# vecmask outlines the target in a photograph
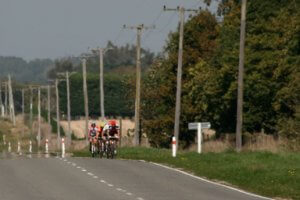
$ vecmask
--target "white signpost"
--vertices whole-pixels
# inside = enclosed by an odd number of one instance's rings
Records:
[[[196,122],[194,123],[189,123],[188,126],[189,130],[197,130],[197,134],[198,146],[198,153],[200,154],[202,151],[202,129],[207,129],[211,127],[211,126],[210,122],[202,122],[200,123]]]

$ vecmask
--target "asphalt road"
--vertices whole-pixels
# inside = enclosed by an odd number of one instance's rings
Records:
[[[13,156],[0,159],[0,199],[3,200],[91,200],[99,199],[108,200],[250,200],[265,199],[259,197],[244,193],[225,187],[206,182],[179,172],[150,163],[137,161],[117,160],[82,158],[68,158],[64,159],[58,158],[29,158],[25,156],[18,157]]]

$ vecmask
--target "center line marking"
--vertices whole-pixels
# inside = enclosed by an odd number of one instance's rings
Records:
[[[78,166],[76,167],[79,169],[82,167]]]
[[[97,179],[98,177],[99,176],[94,176],[93,178]]]
[[[106,181],[104,180],[100,180],[101,183],[106,183]]]
[[[145,200],[143,198],[139,197],[138,196],[137,200]]]
[[[127,195],[131,196],[133,194],[129,192],[125,194],[127,194]]]
[[[86,172],[86,170],[84,169],[81,170],[84,172]]]
[[[109,187],[113,187],[115,185],[111,184],[108,184]]]
[[[87,174],[91,176],[93,176],[93,174],[89,172]]]

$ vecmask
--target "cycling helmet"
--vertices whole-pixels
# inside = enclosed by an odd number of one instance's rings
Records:
[[[109,125],[112,126],[116,126],[116,121],[115,120],[111,120],[110,122],[109,120]]]
[[[99,126],[102,127],[106,126],[105,125],[105,122],[101,121],[100,122]]]

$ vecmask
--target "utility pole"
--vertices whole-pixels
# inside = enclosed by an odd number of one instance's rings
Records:
[[[5,110],[5,114],[7,117],[8,113],[8,82],[5,82],[5,100],[4,104]]]
[[[92,49],[92,51],[100,53],[99,54],[99,63],[100,71],[99,78],[100,96],[100,108],[101,120],[104,120],[105,118],[104,98],[104,76],[103,78],[104,72],[104,64],[103,59],[105,52],[109,50],[112,48],[99,48],[99,47],[96,49]]]
[[[47,95],[48,99],[47,104],[48,109],[47,107],[48,113],[48,123],[50,126],[51,122],[51,118],[50,114],[51,110],[50,103],[50,85],[48,85],[47,88]]]
[[[156,28],[154,26],[148,27],[147,27],[142,24],[141,25],[135,26],[128,26],[124,25],[124,28],[127,29],[135,29],[137,30],[137,34],[136,57],[136,89],[135,108],[135,133],[134,138],[135,146],[138,146],[140,143],[140,109],[141,83],[141,39],[142,31],[144,30]]]
[[[9,85],[8,83],[9,95],[9,104],[10,118],[13,124],[13,126],[16,126],[15,111],[14,106],[13,93],[12,88],[11,77],[12,76],[8,75],[8,79]]]
[[[30,88],[30,134],[32,140],[33,132],[33,89],[31,85]]]
[[[166,8],[166,6],[164,6],[164,11],[174,11],[179,12],[180,16],[180,27],[179,34],[180,32],[179,43],[178,58],[177,77],[177,82],[176,99],[175,116],[174,131],[174,135],[176,139],[176,150],[178,150],[179,136],[180,117],[181,111],[181,97],[182,77],[182,70],[183,50],[183,44],[184,26],[185,16],[185,12],[196,12],[199,10],[191,9],[186,9],[183,7],[178,7],[175,9]]]
[[[86,74],[86,58],[83,58],[82,61],[83,78],[83,86],[84,100],[85,116],[85,129],[86,141],[88,144],[88,123],[89,117],[88,100],[88,96]]]
[[[60,115],[59,100],[59,96],[58,83],[58,79],[55,79],[56,96],[56,111],[57,117],[56,115],[57,120],[56,118],[57,122],[57,146],[59,150],[60,148],[60,137],[61,139],[60,132]]]
[[[41,135],[41,94],[40,87],[38,87],[38,138],[37,136],[38,143],[38,147],[40,147]]]
[[[2,84],[0,81],[0,105],[1,109],[0,107],[1,111],[0,109],[1,115],[1,117],[4,117],[4,107],[2,97]]]
[[[70,147],[72,142],[71,131],[71,114],[70,99],[70,90],[69,77],[69,73],[67,70],[66,74],[66,78],[67,94],[67,110],[68,126],[68,141],[67,141],[69,145]]]
[[[22,92],[22,112],[23,124],[25,120],[24,114],[26,112],[24,111],[25,109],[25,98],[24,100],[25,96],[25,92],[23,88],[21,92]]]
[[[239,62],[238,83],[237,112],[236,134],[236,151],[239,152],[242,150],[242,136],[243,116],[243,84],[244,66],[244,62],[245,54],[244,56],[245,43],[245,39],[246,19],[246,8],[247,0],[242,0],[241,11],[241,18],[240,39],[240,43]]]
[[[70,97],[70,83],[69,79],[72,74],[76,72],[72,72],[71,74],[67,71],[64,73],[57,73],[57,75],[60,75],[65,76],[65,79],[58,79],[61,80],[66,80],[67,99],[67,113],[68,127],[67,136],[68,140],[67,141],[68,145],[71,145],[72,140],[71,135],[71,114]]]

